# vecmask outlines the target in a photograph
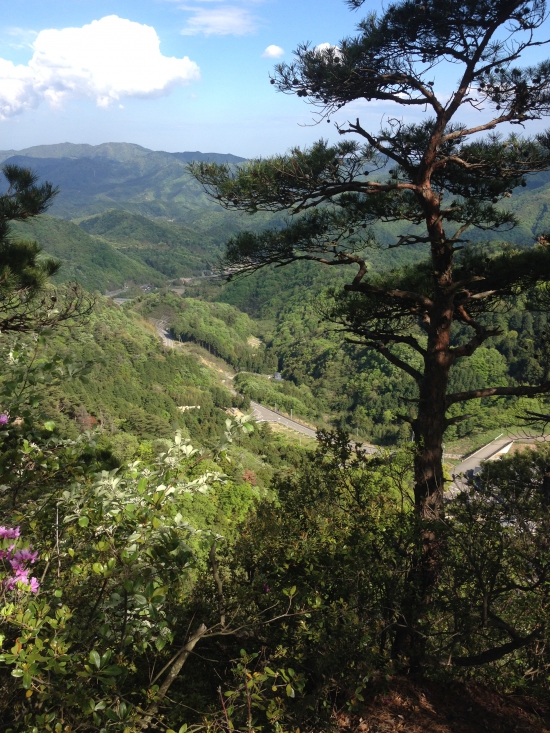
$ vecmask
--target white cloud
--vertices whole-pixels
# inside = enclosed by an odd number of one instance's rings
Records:
[[[262,54],[262,58],[277,59],[284,55],[284,50],[280,46],[274,45],[269,45]]]
[[[40,31],[32,44],[33,56],[27,65],[17,65],[0,57],[0,120],[34,107],[44,100],[57,107],[68,98],[92,98],[99,107],[106,107],[124,97],[155,97],[168,94],[174,86],[200,79],[200,68],[187,57],[179,58],[163,56],[160,50],[160,41],[154,28],[111,15],[81,27]]]
[[[342,59],[342,54],[340,48],[337,46],[326,42],[316,46],[314,50],[320,55],[326,55],[328,51],[332,51],[334,58]]]
[[[250,34],[256,31],[258,26],[256,17],[245,8],[229,5],[212,8],[190,7],[183,8],[193,12],[182,31],[182,35],[194,35],[203,34],[207,36],[214,35],[233,35],[240,36]]]

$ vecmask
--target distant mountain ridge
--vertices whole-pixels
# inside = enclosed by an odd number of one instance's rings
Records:
[[[49,181],[60,190],[47,216],[32,222],[23,222],[15,228],[18,236],[35,238],[47,252],[59,258],[63,264],[58,280],[76,279],[90,289],[112,290],[127,282],[158,284],[174,279],[198,274],[216,261],[227,238],[244,228],[259,228],[267,222],[264,216],[253,220],[247,215],[225,211],[208,197],[186,168],[191,160],[214,161],[234,165],[244,162],[244,158],[230,154],[193,151],[174,153],[155,151],[130,143],[108,143],[97,145],[63,143],[58,145],[42,145],[19,151],[0,151],[0,163],[11,163],[33,170],[41,181]]]
[[[113,208],[121,209],[150,218],[159,218],[194,226],[198,234],[205,233],[217,235],[211,228],[218,229],[221,235],[229,216],[207,196],[199,184],[188,172],[187,165],[192,159],[237,165],[246,159],[231,154],[192,152],[171,153],[151,150],[131,143],[105,143],[101,145],[63,143],[56,145],[36,146],[25,150],[0,152],[0,163],[9,163],[32,169],[43,180],[51,182],[61,190],[49,212],[51,215],[73,220],[100,214]],[[0,190],[3,183],[0,176]]]
[[[21,156],[35,158],[67,158],[71,159],[90,158],[106,158],[120,162],[128,162],[145,158],[150,155],[170,156],[179,161],[186,163],[193,161],[199,161],[235,164],[245,162],[245,158],[231,154],[210,152],[190,151],[172,153],[164,151],[154,151],[133,143],[116,143],[112,142],[97,145],[66,143],[34,146],[19,150],[10,150],[0,151],[0,164],[13,156]]]

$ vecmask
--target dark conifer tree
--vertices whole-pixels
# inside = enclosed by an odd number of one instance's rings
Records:
[[[505,302],[523,296],[539,300],[550,280],[550,248],[541,244],[491,255],[483,245],[469,246],[465,236],[468,229],[505,232],[516,224],[516,218],[498,203],[517,187],[526,185],[526,176],[550,168],[550,133],[524,137],[525,125],[550,113],[550,61],[523,68],[517,65],[523,52],[549,42],[538,32],[547,17],[545,0],[396,0],[378,17],[372,13],[359,23],[357,34],[330,48],[298,47],[294,63],[278,65],[271,82],[281,92],[300,96],[315,107],[321,121],[357,101],[393,103],[398,110],[414,108],[425,113],[424,121],[413,123],[390,117],[377,133],[367,130],[358,119],[336,126],[345,140],[334,146],[322,141],[305,150],[293,149],[286,155],[252,161],[238,168],[197,162],[190,169],[210,194],[229,210],[289,212],[288,226],[256,234],[245,232],[228,241],[223,267],[233,275],[308,259],[330,265],[355,265],[357,269],[330,317],[341,323],[355,341],[372,348],[414,379],[418,389],[411,421],[416,443],[415,472],[415,501],[421,529],[422,558],[411,578],[413,587],[407,625],[412,626],[438,575],[438,524],[443,514],[442,444],[445,430],[453,420],[446,414],[452,405],[495,395],[536,395],[550,391],[550,376],[546,372],[542,383],[496,386],[450,394],[448,389],[449,371],[457,360],[471,356],[479,346],[500,332],[485,315]],[[371,225],[376,222],[409,222],[393,247],[425,246],[427,259],[419,265],[379,276],[369,272],[365,256]],[[471,339],[453,346],[453,323],[471,329]],[[439,94],[437,82],[443,80],[447,91],[453,77],[457,80],[451,94]],[[421,357],[421,370],[404,355],[407,348]],[[357,10],[365,0],[349,0],[348,5]],[[510,124],[518,127],[518,134],[510,133]],[[497,131],[503,125],[506,138]]]
[[[1,168],[8,185],[5,193],[0,196],[0,332],[10,331],[27,332],[49,327],[67,319],[86,314],[92,306],[92,299],[85,295],[78,285],[66,286],[61,293],[51,286],[50,278],[58,272],[61,263],[44,255],[40,246],[35,242],[13,237],[11,223],[17,221],[24,221],[44,213],[51,205],[58,191],[48,182],[39,185],[35,174],[27,169],[8,164]]]

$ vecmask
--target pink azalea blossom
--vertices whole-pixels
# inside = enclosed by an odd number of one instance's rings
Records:
[[[13,560],[11,560],[12,568],[14,562],[19,564],[25,562],[34,563],[38,557],[38,551],[32,552],[30,548],[15,551],[13,556]]]
[[[13,590],[19,585],[22,589],[29,590],[33,593],[37,593],[40,586],[36,577],[31,577],[29,580],[28,571],[23,571],[18,573],[13,577],[5,581],[5,587],[9,590]]]
[[[12,528],[0,526],[0,539],[16,539],[20,537],[20,528],[18,527]]]
[[[25,586],[28,586],[29,582],[28,575],[28,571],[22,568],[17,570],[14,576],[10,578],[6,581],[6,586],[8,590],[13,590],[19,582]]]
[[[30,583],[29,588],[32,593],[37,593],[39,589],[40,585],[36,577],[31,577],[30,579]]]
[[[33,593],[37,593],[39,589],[39,583],[36,577],[29,578],[29,569],[26,565],[35,563],[38,557],[38,551],[32,551],[31,547],[28,548],[16,549],[15,542],[6,549],[0,550],[0,560],[8,560],[14,575],[4,580],[4,587],[8,590],[13,590],[17,588],[28,590]],[[0,527],[0,539],[16,539],[20,537],[20,528]]]

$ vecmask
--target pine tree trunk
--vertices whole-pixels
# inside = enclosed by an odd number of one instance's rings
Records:
[[[443,519],[444,480],[442,460],[443,456],[442,445],[445,428],[446,396],[449,371],[445,343],[448,335],[445,330],[429,341],[425,364],[425,372],[420,388],[420,399],[417,419],[413,424],[416,446],[414,468],[414,492],[418,534],[418,540],[407,576],[400,621],[393,643],[392,656],[405,662],[410,672],[420,672],[426,653],[426,637],[420,626],[427,617],[439,576],[441,563],[442,541],[439,522]]]
[[[419,385],[419,401],[417,418],[413,425],[416,446],[415,469],[415,503],[418,516],[423,520],[437,520],[442,516],[444,483],[442,463],[443,455],[443,438],[446,427],[446,402],[449,373],[452,362],[450,351],[451,328],[453,319],[453,298],[452,294],[454,248],[453,243],[447,241],[440,219],[440,201],[427,186],[424,201],[427,212],[427,229],[432,242],[431,247],[432,273],[434,287],[433,302],[427,327],[427,343],[423,377]]]
[[[415,439],[414,484],[415,507],[419,533],[417,548],[408,574],[402,609],[401,622],[394,640],[392,656],[407,659],[410,671],[420,670],[425,654],[426,636],[420,632],[419,625],[427,616],[440,573],[442,542],[440,523],[443,518],[444,477],[443,472],[443,438],[446,427],[446,402],[449,373],[452,362],[450,343],[453,308],[451,291],[453,262],[453,245],[445,242],[445,234],[439,221],[439,206],[435,205],[428,223],[428,230],[432,238],[432,257],[434,288],[433,306],[427,330],[428,339],[424,363],[424,374],[419,386],[419,401],[417,417],[413,424]]]
[[[443,438],[446,427],[446,401],[449,370],[447,351],[449,335],[446,329],[444,333],[435,334],[435,338],[429,339],[428,350],[425,360],[424,376],[420,385],[418,415],[413,424],[416,447],[414,471],[414,488],[416,512],[422,520],[436,520],[441,517],[443,506],[444,481],[442,461],[443,457]]]

